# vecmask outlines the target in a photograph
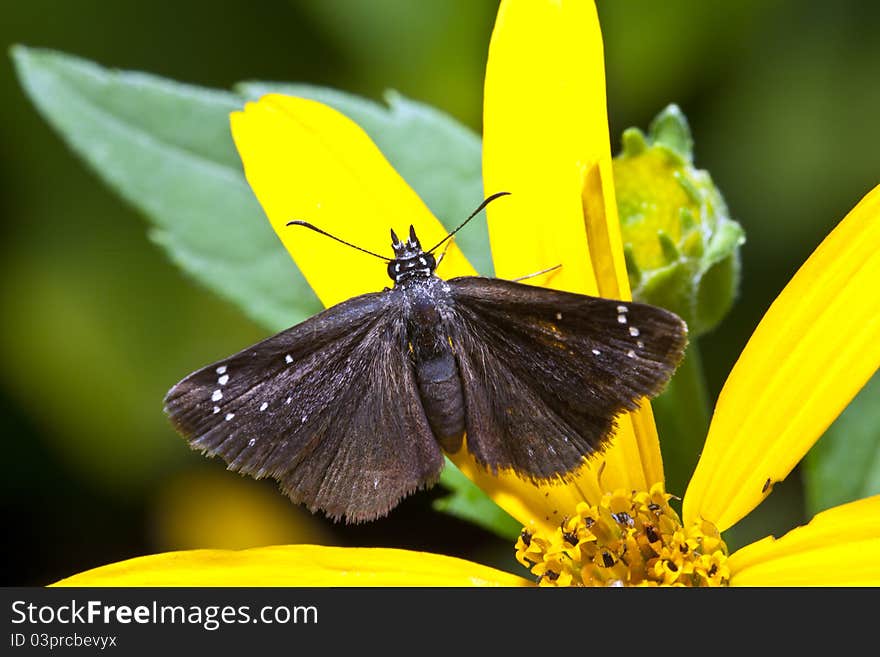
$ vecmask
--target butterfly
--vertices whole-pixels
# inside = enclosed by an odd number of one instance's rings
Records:
[[[351,298],[242,351],[195,371],[171,388],[163,403],[172,423],[194,449],[223,459],[231,469],[258,478],[273,477],[291,500],[337,520],[359,523],[387,515],[403,498],[438,481],[445,457],[465,447],[479,465],[491,472],[508,471],[534,483],[567,478],[607,445],[619,414],[636,409],[642,398],[659,394],[680,362],[687,342],[687,325],[675,314],[655,306],[570,293],[500,279],[468,276],[445,280],[434,274],[438,263],[433,252],[503,191],[486,199],[463,224],[432,248],[424,251],[412,225],[405,241],[391,231],[393,259],[362,249],[302,221],[292,221],[385,260],[393,287]]]

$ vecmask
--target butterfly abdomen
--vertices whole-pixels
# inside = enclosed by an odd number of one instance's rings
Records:
[[[451,351],[437,358],[416,363],[417,380],[422,404],[432,431],[441,446],[446,452],[455,453],[460,449],[465,426],[464,400],[457,365]]]

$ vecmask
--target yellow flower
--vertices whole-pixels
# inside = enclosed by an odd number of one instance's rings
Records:
[[[624,418],[610,448],[567,484],[538,487],[508,474],[495,478],[480,470],[464,452],[453,457],[459,467],[526,528],[517,544],[517,555],[544,584],[800,584],[880,584],[880,496],[831,509],[779,539],[766,538],[729,555],[720,533],[751,511],[793,467],[879,366],[880,360],[880,186],[865,197],[817,249],[773,304],[744,350],[721,393],[701,460],[683,499],[683,520],[669,507],[656,432],[649,405]],[[511,278],[562,263],[559,274],[540,282],[574,292],[629,299],[615,202],[606,112],[602,39],[592,1],[548,2],[508,0],[501,4],[490,48],[485,88],[483,165],[485,192],[510,191],[513,196],[489,207],[490,233],[496,276]],[[385,271],[366,255],[337,248],[320,236],[284,227],[291,217],[304,218],[371,251],[387,252],[387,229],[414,225],[424,243],[438,242],[446,232],[358,126],[322,104],[298,98],[267,96],[232,116],[232,131],[249,181],[278,234],[325,305],[386,286]],[[241,551],[196,551],[153,555],[98,568],[59,582],[68,585],[453,585],[472,584],[527,585],[532,581],[463,560],[400,550],[284,546]],[[444,277],[475,273],[453,244],[439,272]]]

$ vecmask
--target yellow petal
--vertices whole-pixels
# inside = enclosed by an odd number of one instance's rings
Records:
[[[731,585],[740,586],[876,586],[880,585],[880,495],[820,512],[808,525],[794,529],[779,539],[768,537],[741,549],[730,556],[728,562],[731,572]]]
[[[90,570],[57,582],[56,586],[332,586],[528,586],[532,583],[520,577],[466,560],[429,553],[380,548],[345,548],[308,545],[292,545],[257,548],[240,551],[200,550],[164,553],[131,559]]]
[[[752,510],[766,496],[772,482],[783,480],[880,365],[880,185],[867,195],[818,247],[770,307],[742,353],[719,397],[702,456],[685,496],[683,509],[685,525],[700,517],[713,522],[723,531]]]
[[[484,139],[483,162],[484,186],[487,192],[509,191],[513,196],[488,208],[489,225],[495,271],[500,278],[515,278],[562,263],[562,269],[551,276],[529,281],[560,289],[596,294],[598,289],[588,254],[582,204],[585,171],[599,160],[602,143],[609,152],[604,94],[604,76],[601,38],[592,2],[505,2],[500,6],[490,45],[484,92]]]
[[[630,299],[613,187],[605,92],[603,45],[594,3],[565,0],[558,2],[502,2],[491,39],[484,94],[484,186],[487,192],[510,191],[512,196],[488,207],[490,235],[496,274],[503,278],[515,278],[561,264],[561,270],[526,282],[579,293]],[[506,509],[525,524],[556,522],[555,514],[570,513],[577,501],[598,502],[602,491],[618,487],[647,490],[651,484],[663,480],[659,446],[649,406],[645,403],[643,412],[620,418],[618,434],[603,459],[594,459],[570,484],[535,488],[503,474],[496,483],[483,478],[461,457],[455,461]],[[517,510],[508,505],[511,497],[519,501]]]
[[[386,257],[391,257],[389,228],[405,238],[411,223],[426,249],[444,238],[446,230],[393,168],[363,130],[345,116],[323,104],[309,100],[278,95],[268,95],[231,115],[232,134],[240,155],[248,181],[278,235],[325,307],[359,294],[379,290],[390,284],[385,265],[379,260],[301,227],[285,225],[295,219],[307,221],[342,239]],[[472,275],[474,271],[455,245],[448,250],[443,266],[446,275]]]

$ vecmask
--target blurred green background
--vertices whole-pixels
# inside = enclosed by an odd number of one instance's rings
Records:
[[[188,280],[145,237],[145,222],[74,157],[26,100],[7,57],[0,72],[0,164],[2,228],[0,264],[0,406],[4,460],[1,503],[6,529],[2,585],[39,585],[106,562],[159,551],[196,547],[232,547],[298,541],[356,545],[388,545],[443,552],[514,568],[511,546],[486,532],[429,510],[434,491],[407,499],[389,518],[357,528],[333,525],[291,506],[271,483],[244,479],[190,451],[167,423],[160,406],[166,390],[189,371],[266,336],[264,331]],[[715,395],[765,308],[822,238],[880,178],[880,39],[880,5],[861,1],[708,1],[599,0],[605,38],[612,142],[631,124],[644,128],[668,102],[678,102],[690,120],[696,143],[696,165],[709,170],[747,234],[740,299],[721,327],[700,342],[711,396]],[[108,0],[32,1],[5,4],[0,41],[59,49],[111,67],[140,70],[203,86],[225,88],[244,79],[298,81],[335,87],[377,99],[389,87],[440,108],[479,132],[482,76],[497,0],[267,0],[261,3],[154,0],[150,3],[115,3]],[[804,500],[797,471],[731,536],[735,544],[769,532],[778,533],[805,520]]]

